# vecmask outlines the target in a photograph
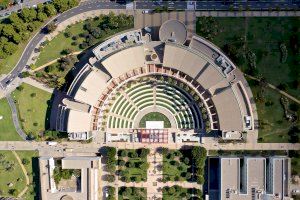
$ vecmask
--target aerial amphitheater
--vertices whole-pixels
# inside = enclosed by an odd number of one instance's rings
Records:
[[[235,65],[218,47],[201,37],[188,32],[184,24],[176,20],[165,21],[160,27],[146,27],[142,29],[131,30],[112,37],[94,48],[93,55],[78,72],[76,76],[68,90],[66,95],[57,106],[56,129],[60,131],[65,131],[69,133],[69,138],[74,140],[91,138],[103,133],[106,142],[141,142],[164,143],[179,143],[198,142],[212,134],[218,134],[225,139],[240,139],[245,131],[249,136],[256,131],[257,113],[251,90],[243,74]]]

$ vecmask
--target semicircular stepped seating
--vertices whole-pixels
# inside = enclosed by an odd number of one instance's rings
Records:
[[[190,95],[181,89],[177,87],[164,83],[158,83],[155,87],[149,83],[141,83],[139,84],[135,84],[121,92],[120,94],[113,103],[108,114],[108,118],[107,128],[133,128],[133,122],[137,114],[142,110],[148,107],[158,106],[163,108],[169,111],[173,115],[178,127],[176,128],[185,129],[201,129],[201,116],[199,108]]]

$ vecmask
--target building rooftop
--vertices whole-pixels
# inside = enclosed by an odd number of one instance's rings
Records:
[[[186,40],[187,36],[187,30],[184,24],[181,22],[177,20],[168,20],[161,25],[159,32],[159,37],[161,41],[166,42],[168,41],[173,42],[180,44],[184,44]]]

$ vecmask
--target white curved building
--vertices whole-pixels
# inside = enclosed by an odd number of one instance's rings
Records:
[[[254,123],[257,119],[256,110],[251,91],[241,71],[221,52],[219,48],[203,38],[196,36],[186,41],[186,34],[177,33],[176,21],[171,20],[169,25],[168,21],[163,24],[163,28],[160,32],[160,37],[164,41],[151,41],[151,35],[144,30],[135,30],[115,36],[94,48],[95,59],[92,63],[88,63],[83,67],[74,80],[68,91],[69,101],[65,100],[61,105],[57,123],[57,130],[67,131],[72,139],[89,138],[92,133],[96,134],[101,131],[128,130],[132,129],[138,113],[146,108],[162,109],[166,110],[174,116],[171,120],[175,120],[177,127],[171,127],[180,130],[200,132],[207,130],[221,130],[224,134],[224,138],[234,137],[235,133],[255,130]],[[167,81],[157,82],[163,88],[161,92],[158,86],[154,85],[155,91],[151,92],[151,87],[143,82],[141,77],[146,77],[151,81],[153,76],[157,79],[164,77],[171,79],[175,84],[168,85]],[[177,99],[171,100],[163,96],[168,89]],[[179,23],[178,31],[182,29],[183,24]],[[130,94],[139,92],[140,95]],[[183,88],[188,88],[185,92]],[[144,83],[139,85],[137,82]],[[179,102],[174,106],[173,104]]]

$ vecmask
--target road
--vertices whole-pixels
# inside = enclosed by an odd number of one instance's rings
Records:
[[[13,12],[19,12],[17,11],[26,7],[29,8],[37,5],[38,4],[48,2],[51,0],[24,0],[23,3],[18,4],[10,7],[4,10],[1,10],[0,12],[0,16],[3,17],[7,17]]]

